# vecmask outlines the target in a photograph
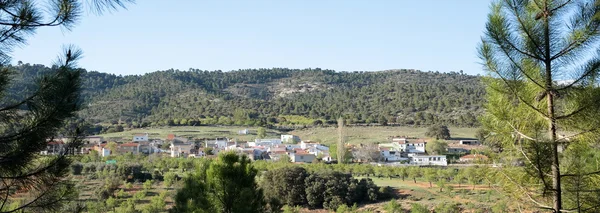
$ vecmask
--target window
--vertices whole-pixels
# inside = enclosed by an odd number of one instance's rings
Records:
[[[302,156],[300,156],[300,159],[304,159],[304,157]]]

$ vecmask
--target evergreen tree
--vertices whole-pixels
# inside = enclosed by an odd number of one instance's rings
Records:
[[[600,127],[600,120],[597,119],[600,114],[600,90],[598,86],[600,59],[596,52],[599,44],[600,10],[600,0],[502,0],[493,2],[486,26],[486,31],[479,49],[484,66],[490,77],[485,80],[487,87],[487,114],[482,118],[484,125],[498,136],[502,136],[505,155],[519,155],[520,159],[526,166],[522,168],[507,168],[502,170],[506,189],[523,202],[532,202],[541,208],[558,212],[563,211],[598,212],[598,186],[590,183],[600,180],[595,167],[585,171],[580,168],[575,169],[570,164],[575,162],[565,160],[571,154],[579,155],[583,153],[571,152],[560,153],[561,149],[569,151],[574,147],[587,147],[579,150],[592,150],[597,143]],[[587,185],[595,187],[583,189],[575,185]],[[589,154],[588,162],[597,161]],[[559,131],[569,134],[559,137]],[[578,182],[573,185],[568,182]]]
[[[48,144],[48,140],[56,135],[67,119],[72,118],[80,107],[80,72],[75,69],[75,63],[81,56],[81,52],[69,46],[50,71],[37,79],[32,92],[20,91],[27,94],[25,98],[20,100],[10,99],[15,95],[8,92],[13,74],[9,54],[13,47],[25,43],[28,35],[32,34],[40,27],[60,26],[70,30],[78,20],[82,11],[82,2],[74,0],[50,0],[43,3],[21,0],[8,0],[0,2],[0,92],[0,181],[0,212],[26,211],[31,212],[57,211],[65,202],[76,197],[73,185],[63,179],[68,173],[71,160],[67,155],[75,152],[80,140],[76,138],[71,140],[54,156],[40,156],[40,152],[45,150]],[[116,0],[97,0],[91,2],[97,12],[123,6],[126,1]],[[47,9],[39,5],[48,5]],[[18,191],[20,196],[14,196]]]
[[[178,191],[175,199],[176,205],[173,212],[209,212],[232,213],[242,213],[263,212],[264,205],[263,196],[263,192],[259,189],[255,179],[257,172],[253,167],[250,160],[245,156],[240,156],[233,152],[225,152],[220,154],[216,160],[211,162],[208,166],[204,164],[199,171],[184,180],[184,187]]]

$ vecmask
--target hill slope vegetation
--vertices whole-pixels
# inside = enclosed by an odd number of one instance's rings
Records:
[[[436,123],[458,126],[478,126],[475,118],[482,110],[484,89],[480,82],[480,77],[456,73],[423,72],[414,70],[395,70],[372,72],[336,72],[332,70],[272,68],[273,69],[249,69],[225,72],[191,69],[187,71],[172,70],[158,71],[142,75],[123,76],[83,70],[83,95],[82,100],[86,107],[80,113],[80,117],[90,123],[126,124],[137,127],[151,125],[198,125],[202,124],[249,125],[316,125],[334,123],[336,118],[342,116],[351,124],[371,123],[409,125],[428,125]],[[51,72],[50,68],[40,65],[21,64],[15,67],[15,81],[8,99],[16,99],[32,93],[34,79],[44,73]]]

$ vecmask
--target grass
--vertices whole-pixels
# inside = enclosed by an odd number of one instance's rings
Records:
[[[421,138],[428,138],[424,135],[428,128],[412,127],[386,127],[377,126],[373,127],[344,127],[344,133],[346,138],[346,142],[351,144],[368,143],[387,142],[391,136],[403,136]],[[312,140],[327,144],[336,143],[338,139],[338,133],[337,128],[330,127],[328,128],[310,128],[292,131],[291,134],[297,135],[303,140]],[[454,139],[463,138],[474,138],[476,128],[457,128],[449,127],[451,135]]]
[[[434,184],[430,189],[428,182],[417,181],[415,184],[412,180],[407,179],[403,182],[401,179],[375,178],[371,177],[376,185],[381,186],[389,186],[398,190],[400,195],[403,208],[408,209],[412,203],[418,203],[430,208],[445,203],[457,203],[464,211],[462,212],[477,212],[477,210],[490,209],[495,205],[503,202],[510,203],[509,198],[499,192],[482,185],[477,185],[475,190],[472,190],[470,185],[464,185],[459,188],[457,187],[451,190],[445,189],[441,192],[439,192],[439,188]],[[513,205],[508,211],[516,210]]]
[[[239,141],[246,141],[255,140],[256,136],[257,127],[225,126],[203,126],[191,127],[187,126],[185,127],[163,127],[151,128],[133,129],[122,132],[104,134],[100,135],[106,139],[121,140],[131,140],[134,134],[141,133],[148,133],[151,138],[160,138],[165,139],[168,134],[174,134],[181,137],[202,138],[207,138],[226,137],[235,139]],[[347,127],[344,129],[346,142],[353,144],[366,143],[386,142],[390,136],[404,136],[422,138],[426,138],[425,133],[428,128],[412,127],[385,127],[377,126],[375,127]],[[267,138],[279,138],[281,134],[293,134],[298,136],[303,140],[309,140],[316,141],[327,144],[335,143],[338,139],[338,135],[337,128],[331,127],[323,128],[308,128],[296,130],[289,132],[284,132],[273,129],[267,129]],[[456,128],[450,127],[451,136],[456,139],[463,138],[474,138],[476,128]],[[238,130],[248,129],[251,134],[245,135],[239,135]]]
[[[179,137],[202,138],[209,138],[226,137],[235,139],[239,141],[245,141],[254,140],[256,137],[257,127],[224,126],[198,126],[194,127],[188,126],[183,127],[164,127],[150,128],[132,129],[122,132],[110,133],[98,135],[107,139],[122,140],[120,139],[131,140],[134,134],[143,133],[148,133],[150,138],[157,138],[166,139],[168,134],[174,134]],[[270,129],[267,132],[267,138],[273,138],[271,137],[280,138],[282,132]],[[238,131],[248,129],[251,134],[244,135],[238,134]]]

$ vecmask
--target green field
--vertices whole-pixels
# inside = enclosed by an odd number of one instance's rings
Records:
[[[100,135],[107,139],[117,139],[130,140],[134,134],[141,133],[148,133],[151,138],[166,138],[168,134],[174,134],[181,137],[202,138],[207,138],[226,137],[236,139],[239,141],[255,140],[257,127],[225,126],[206,126],[188,127],[165,127],[151,128],[133,129],[122,132],[104,134]],[[374,127],[344,127],[344,133],[346,138],[346,142],[353,144],[363,143],[386,142],[390,136],[402,136],[424,138],[427,128],[411,127],[385,127],[378,126]],[[308,128],[300,129],[289,132],[284,132],[273,129],[267,129],[267,137],[274,137],[278,138],[282,134],[293,134],[298,136],[303,140],[310,140],[328,144],[337,142],[338,136],[337,128],[331,127],[326,127],[322,128]],[[453,138],[474,138],[476,128],[458,128],[450,127],[450,131]],[[238,130],[248,129],[251,133],[247,135],[239,135]]]
[[[426,138],[425,133],[428,128],[408,127],[386,127],[377,126],[373,127],[344,127],[344,134],[346,138],[346,142],[352,144],[385,142],[389,141],[388,137],[397,136],[403,136],[421,138]],[[291,134],[297,135],[303,140],[312,140],[327,144],[334,143],[338,140],[338,133],[337,128],[329,127],[331,128],[309,128],[292,131]],[[452,138],[474,138],[476,128],[457,128],[449,127]]]

